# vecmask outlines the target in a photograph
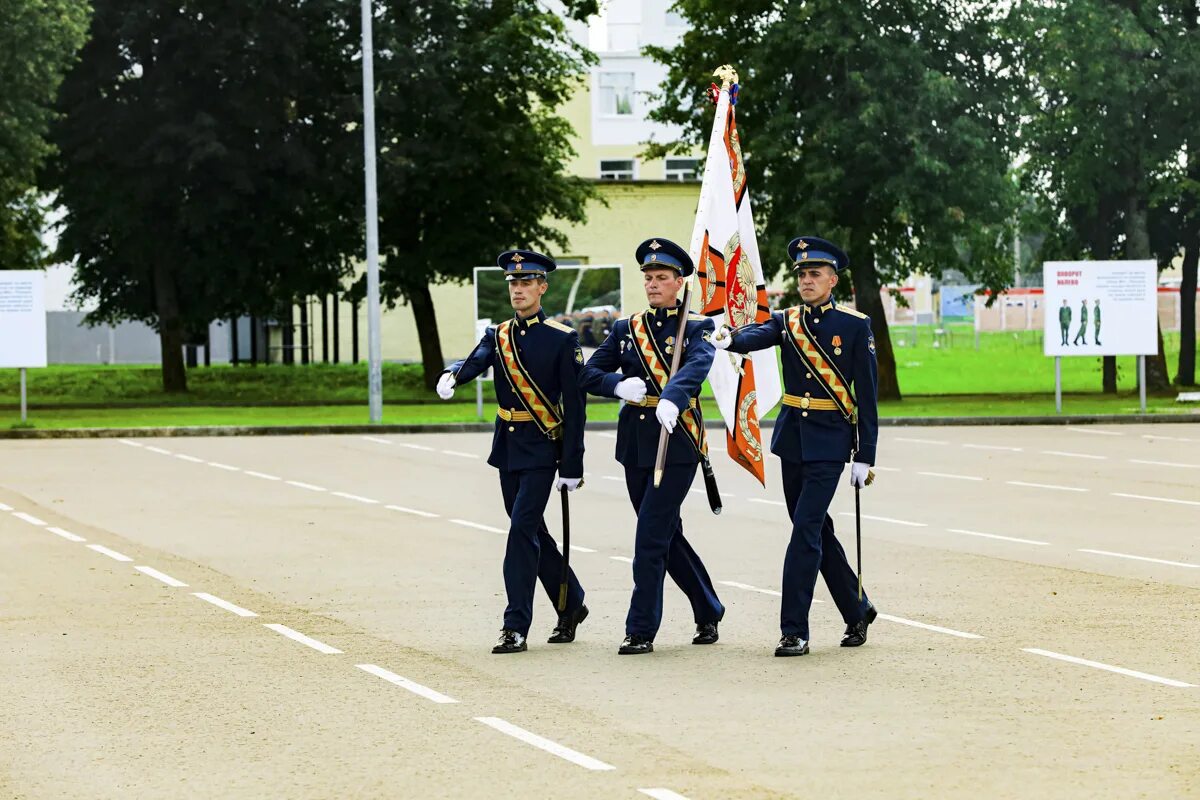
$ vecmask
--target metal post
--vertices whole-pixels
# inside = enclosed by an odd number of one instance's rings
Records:
[[[1147,410],[1146,391],[1145,360],[1144,354],[1137,357],[1137,363],[1139,390],[1139,394],[1141,413],[1145,414]]]
[[[26,368],[19,368],[20,392],[20,420],[23,425],[27,420]]]
[[[369,394],[369,418],[371,423],[380,423],[382,419],[382,392],[378,236],[376,159],[372,24],[373,0],[361,0],[364,141],[367,271]]]
[[[332,298],[332,359],[335,364],[340,363],[340,343],[339,328],[340,306],[340,299],[336,291]]]
[[[1061,364],[1061,356],[1055,356],[1055,385],[1056,413],[1062,414],[1062,387]]]
[[[236,366],[239,362],[239,352],[240,348],[239,335],[239,318],[235,316],[230,319],[230,334],[231,356],[230,363]]]

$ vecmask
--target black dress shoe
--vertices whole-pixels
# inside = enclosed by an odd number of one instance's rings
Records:
[[[527,642],[526,637],[518,632],[504,628],[501,632],[500,637],[496,645],[492,649],[492,654],[506,654],[510,653],[523,652],[527,650]]]
[[[696,633],[693,638],[692,644],[697,645],[708,645],[716,643],[719,639],[718,626],[718,622],[710,622],[697,625]]]
[[[645,654],[652,653],[654,648],[652,640],[636,635],[628,635],[617,652],[622,655],[633,654]]]
[[[552,636],[548,639],[548,643],[569,643],[574,641],[577,626],[587,618],[589,612],[586,605],[582,605],[573,612],[565,612],[559,615],[558,623],[553,631]]]
[[[841,647],[858,647],[864,645],[867,639],[867,630],[869,626],[877,617],[877,611],[873,605],[869,604],[863,619],[856,623],[848,626],[841,642]]]
[[[795,635],[783,635],[775,651],[775,656],[780,657],[800,656],[808,654],[810,650],[808,641],[802,639]]]

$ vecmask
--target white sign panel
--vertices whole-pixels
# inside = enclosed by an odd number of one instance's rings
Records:
[[[1044,267],[1044,353],[1048,356],[1152,355],[1157,353],[1157,263],[1152,260],[1136,261],[1045,262]]]
[[[0,368],[47,367],[47,344],[45,298],[45,275],[39,271],[0,271]]]

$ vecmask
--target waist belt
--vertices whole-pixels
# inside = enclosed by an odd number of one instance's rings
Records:
[[[656,407],[659,405],[660,397],[656,396],[647,395],[642,402],[639,403],[629,402],[630,405],[641,407]],[[691,398],[689,402],[689,408],[695,409],[697,406],[697,398]]]
[[[535,420],[531,413],[523,410],[513,410],[497,407],[497,416],[501,419],[507,422],[534,422]],[[562,435],[561,424],[546,432],[547,437],[553,440],[558,440]]]
[[[804,397],[788,394],[784,394],[782,402],[785,405],[806,410],[835,411],[839,410],[837,405],[834,401],[827,399]]]

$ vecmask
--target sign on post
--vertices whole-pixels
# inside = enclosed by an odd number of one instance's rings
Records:
[[[1157,263],[1153,260],[1119,261],[1045,262],[1044,267],[1044,354],[1056,358],[1056,405],[1061,413],[1061,363],[1057,360],[1064,356],[1104,356],[1133,355],[1139,358],[1139,377],[1144,369],[1144,356],[1157,354]],[[1143,412],[1145,409],[1144,380],[1140,380]]]
[[[39,271],[0,271],[0,368],[16,368],[21,371],[20,386],[21,422],[27,419],[25,368],[47,366],[47,342],[45,300],[45,274]]]

